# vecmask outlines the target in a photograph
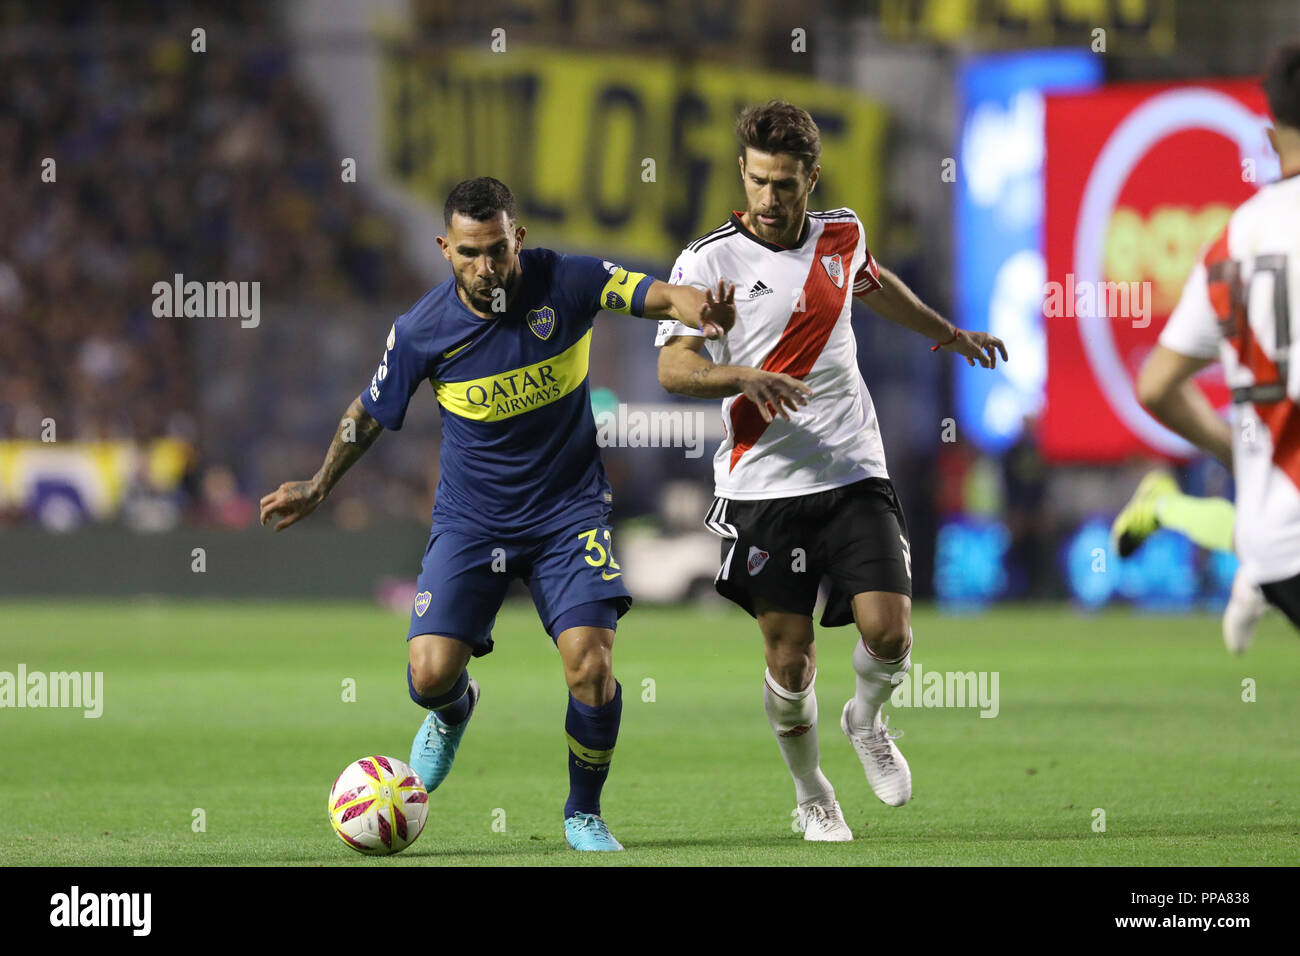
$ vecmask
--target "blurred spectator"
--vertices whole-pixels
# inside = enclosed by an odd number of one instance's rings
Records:
[[[201,500],[198,513],[199,520],[204,524],[224,528],[246,528],[256,520],[257,511],[252,500],[239,492],[234,473],[226,466],[211,466],[203,474],[201,485]]]
[[[1039,598],[1051,596],[1057,579],[1053,562],[1051,513],[1047,506],[1048,469],[1038,449],[1035,434],[1036,420],[1031,416],[1026,416],[1020,438],[1004,454],[1002,466],[1006,524],[1011,537],[1007,556],[1013,592]]]
[[[153,477],[147,450],[141,445],[136,464],[126,488],[121,511],[122,521],[132,531],[146,533],[158,533],[172,530],[179,524],[181,517],[180,490],[159,487]]]

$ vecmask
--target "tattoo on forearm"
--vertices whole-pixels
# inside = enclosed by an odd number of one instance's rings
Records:
[[[321,467],[314,479],[323,492],[328,492],[354,462],[361,457],[383,430],[383,426],[367,413],[359,398],[355,399],[344,414]]]
[[[722,398],[737,394],[743,390],[730,376],[731,369],[709,363],[693,367],[685,371],[679,379],[680,385],[673,390],[698,398]]]

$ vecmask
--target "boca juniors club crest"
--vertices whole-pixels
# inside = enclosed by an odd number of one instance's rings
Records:
[[[837,287],[842,289],[844,285],[844,274],[842,262],[840,254],[824,255],[820,257],[820,261],[831,280]]]
[[[549,307],[543,307],[538,309],[531,310],[528,314],[528,325],[532,332],[541,340],[547,340],[553,332],[555,327],[555,311]]]
[[[416,597],[414,604],[414,608],[417,616],[421,618],[431,603],[431,592],[427,591],[421,591]]]
[[[761,550],[757,547],[751,546],[749,551],[747,565],[749,575],[753,576],[760,572],[767,562],[770,556],[768,552]]]

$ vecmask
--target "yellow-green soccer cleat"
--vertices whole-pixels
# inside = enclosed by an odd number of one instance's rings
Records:
[[[1129,502],[1116,518],[1111,529],[1112,547],[1121,558],[1128,558],[1159,526],[1156,511],[1156,503],[1165,495],[1180,492],[1177,483],[1167,471],[1155,470],[1144,476]]]

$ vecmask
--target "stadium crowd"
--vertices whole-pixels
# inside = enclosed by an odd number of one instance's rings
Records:
[[[58,441],[182,439],[198,450],[181,494],[187,514],[244,521],[245,509],[229,506],[232,482],[246,496],[298,470],[309,476],[347,396],[321,389],[311,355],[291,342],[305,334],[350,344],[350,327],[363,315],[375,326],[374,303],[414,301],[424,286],[403,263],[394,229],[368,206],[357,185],[345,182],[319,116],[292,75],[288,52],[265,5],[251,2],[192,4],[183,11],[117,2],[9,6],[0,15],[4,49],[0,64],[0,269],[0,440],[39,440],[44,420],[53,419]],[[293,328],[234,328],[214,337],[201,320],[154,317],[152,286],[177,274],[202,281],[259,281],[263,311],[274,312],[276,301],[293,303]],[[426,456],[424,468],[400,470],[391,494],[374,496],[401,511],[423,511],[429,488]],[[362,327],[356,354],[345,347],[346,389],[364,384],[381,334]],[[274,388],[249,382],[247,364],[273,366]],[[385,482],[394,470],[371,466],[371,480]],[[203,28],[202,52],[194,50],[196,26]],[[310,455],[294,441],[314,436]]]

